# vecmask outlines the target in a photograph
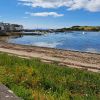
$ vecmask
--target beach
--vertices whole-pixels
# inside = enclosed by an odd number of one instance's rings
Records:
[[[60,49],[56,49],[44,47],[31,46],[25,45],[11,44],[13,43],[0,42],[0,51],[3,52],[4,52],[15,55],[26,58],[31,58],[33,57],[41,59],[41,61],[45,62],[46,63],[55,63],[55,62],[59,65],[71,67],[76,68],[80,68],[86,70],[92,71],[95,72],[99,72],[100,70],[100,54],[94,53],[81,52],[77,51],[64,50]]]

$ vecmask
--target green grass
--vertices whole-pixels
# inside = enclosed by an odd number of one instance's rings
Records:
[[[4,84],[12,90],[18,96],[24,99],[25,100],[100,100],[100,74],[81,70],[77,69],[70,68],[60,67],[55,64],[47,64],[42,62],[38,59],[24,59],[13,56],[8,55],[3,53],[0,53],[0,82]]]

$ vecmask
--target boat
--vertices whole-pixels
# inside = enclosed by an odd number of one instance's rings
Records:
[[[81,33],[84,35],[85,33],[86,32]]]

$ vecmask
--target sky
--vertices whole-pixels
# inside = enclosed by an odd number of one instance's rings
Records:
[[[83,25],[94,26],[100,26],[100,0],[0,0],[0,21],[6,22],[9,23],[14,23],[21,24],[25,27],[23,28],[28,28],[32,29],[37,28],[59,28],[68,27],[76,25],[80,25],[85,26]]]

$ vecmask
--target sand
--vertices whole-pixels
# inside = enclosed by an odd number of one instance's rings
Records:
[[[20,45],[3,42],[0,42],[0,50],[1,52],[5,52],[7,53],[16,55],[21,57],[30,58],[34,57],[36,58],[40,58],[41,60],[42,61],[46,63],[50,63],[57,62],[59,66],[60,65],[63,65],[67,67],[80,68],[82,69],[91,71],[96,72],[100,72],[100,54],[92,53],[81,52],[66,50],[57,49],[49,48],[42,47],[30,46]]]

